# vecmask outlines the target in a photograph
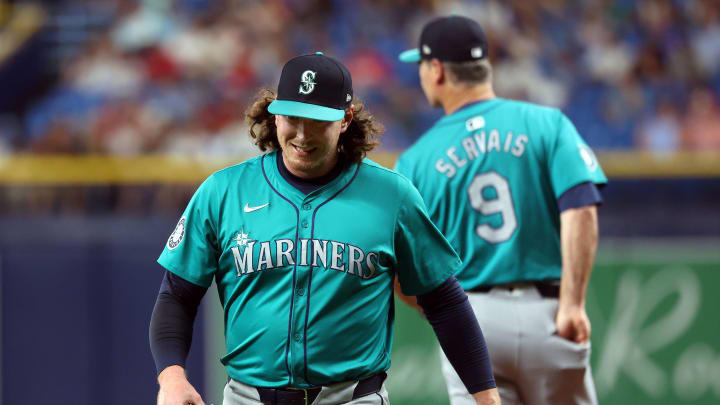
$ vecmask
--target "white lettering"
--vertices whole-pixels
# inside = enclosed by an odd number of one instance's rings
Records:
[[[272,258],[270,246],[270,241],[265,241],[261,243],[258,263],[257,268],[259,270],[267,269],[275,267],[272,263],[271,256]]]
[[[486,151],[486,134],[484,130],[479,133],[475,133],[474,137],[477,145],[478,145],[479,151],[484,154]]]
[[[630,270],[619,279],[614,312],[607,323],[608,327],[604,343],[605,350],[601,351],[597,376],[598,390],[603,393],[612,391],[619,379],[636,383],[646,393],[654,398],[662,398],[670,384],[663,368],[651,359],[650,355],[670,344],[687,331],[693,322],[700,306],[700,282],[692,270],[685,268],[667,268],[654,274],[651,279],[642,284],[639,272]],[[676,297],[674,307],[667,309],[665,315],[647,326],[649,317],[670,297]]]
[[[342,261],[342,257],[344,249],[343,248],[343,244],[335,241],[331,241],[331,263],[330,268],[334,270],[343,271],[345,270]]]
[[[253,267],[252,258],[252,253],[255,242],[254,241],[248,243],[241,255],[237,246],[232,247],[231,250],[233,253],[237,274],[239,276],[243,274],[250,273],[254,271]]]
[[[466,154],[469,159],[472,160],[476,157],[480,156],[479,155],[472,137],[467,137],[462,139],[462,144]]]
[[[293,241],[288,239],[284,239],[280,240],[276,240],[276,267],[287,265],[294,265],[294,261],[291,253],[293,249]]]
[[[363,278],[367,279],[371,278],[374,274],[376,269],[375,265],[373,262],[373,258],[377,259],[378,256],[377,253],[371,252],[367,254],[366,259],[366,265],[370,271],[366,276],[363,276]]]
[[[705,343],[697,343],[688,347],[678,360],[674,372],[673,385],[678,396],[682,399],[684,403],[692,403],[698,401],[709,389],[714,388],[716,397],[720,398],[720,357],[716,357],[713,348],[709,345]]]
[[[322,260],[322,267],[327,268],[327,240],[318,241],[320,240],[312,240],[313,246],[313,257],[312,266],[314,267],[318,266],[318,259]]]
[[[308,239],[301,239],[300,242],[301,248],[299,254],[300,254],[300,258],[299,265],[303,266],[307,266],[308,264],[307,260],[308,256]]]
[[[525,144],[528,143],[529,139],[528,139],[527,135],[520,134],[516,139],[514,148],[512,149],[511,153],[517,157],[521,157],[525,150]]]
[[[450,147],[446,152],[446,154],[453,162],[459,168],[463,167],[467,162],[468,161],[464,159],[460,159],[455,153],[456,149],[455,147]]]
[[[452,178],[455,174],[456,173],[456,169],[451,165],[447,163],[441,158],[436,162],[435,167],[440,173],[444,173],[448,178]]]
[[[508,152],[510,149],[511,143],[513,136],[512,132],[509,131],[506,136],[504,150],[504,152]]]
[[[349,263],[348,274],[355,274],[355,270],[356,266],[358,270],[357,275],[361,277],[363,276],[362,266],[362,262],[364,258],[364,253],[361,249],[357,247],[352,245],[348,245],[348,255]]]
[[[488,142],[487,151],[490,152],[494,149],[498,151],[500,151],[500,136],[498,131],[494,129],[490,131],[490,136],[489,134]]]

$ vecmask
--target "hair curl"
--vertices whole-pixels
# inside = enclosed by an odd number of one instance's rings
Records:
[[[354,111],[353,119],[346,130],[340,137],[338,143],[338,153],[347,161],[358,163],[373,149],[379,144],[378,138],[385,130],[384,126],[376,120],[365,108],[363,103],[354,98],[352,104]],[[275,100],[276,95],[271,89],[263,89],[258,92],[255,102],[248,109],[246,115],[246,121],[249,127],[250,136],[254,139],[254,143],[263,151],[270,150],[280,150],[281,147],[277,137],[277,131],[274,115],[268,112],[267,108],[271,102]]]

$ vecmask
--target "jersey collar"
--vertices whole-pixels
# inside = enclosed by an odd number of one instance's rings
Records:
[[[280,151],[272,151],[262,156],[261,162],[264,175],[269,185],[275,189],[278,193],[294,202],[300,202],[312,199],[322,199],[331,197],[352,182],[359,167],[359,165],[352,163],[346,163],[340,173],[332,180],[326,184],[307,194],[305,194],[296,188],[291,184],[279,173],[277,160]]]

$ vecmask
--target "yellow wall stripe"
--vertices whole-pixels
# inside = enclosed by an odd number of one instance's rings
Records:
[[[9,185],[94,185],[113,183],[149,184],[156,183],[173,183],[178,184],[199,183],[214,171],[244,160],[248,157],[239,157],[235,159],[199,159],[161,155],[151,155],[131,157],[91,156],[44,156],[21,155],[0,158],[0,184]],[[720,152],[680,153],[662,157],[640,152],[598,153],[598,159],[609,178],[675,178],[720,177]],[[386,167],[393,167],[398,155],[397,153],[384,152],[372,154],[371,158]]]

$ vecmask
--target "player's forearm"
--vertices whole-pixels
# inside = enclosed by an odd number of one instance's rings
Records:
[[[598,223],[596,205],[566,210],[561,213],[562,274],[560,296],[560,305],[570,305],[585,306],[586,291],[595,257],[598,239]]]
[[[477,405],[500,405],[501,403],[500,397],[497,388],[493,388],[486,390],[482,391],[472,394],[473,397]]]
[[[194,318],[193,315],[187,313],[175,297],[161,292],[158,297],[151,318],[149,336],[151,352],[156,365],[157,374],[174,365],[183,367],[191,346]]]
[[[192,284],[166,271],[151,317],[149,335],[150,346],[158,374],[173,365],[184,366],[192,341],[193,326],[198,307],[206,289]]]
[[[453,276],[441,285],[431,292],[418,296],[418,301],[434,331],[444,353],[470,394],[480,393],[496,387],[490,358],[484,337],[467,296]]]
[[[165,368],[159,373],[157,378],[159,385],[163,386],[179,379],[187,380],[185,370],[182,366],[178,365],[173,365]]]

